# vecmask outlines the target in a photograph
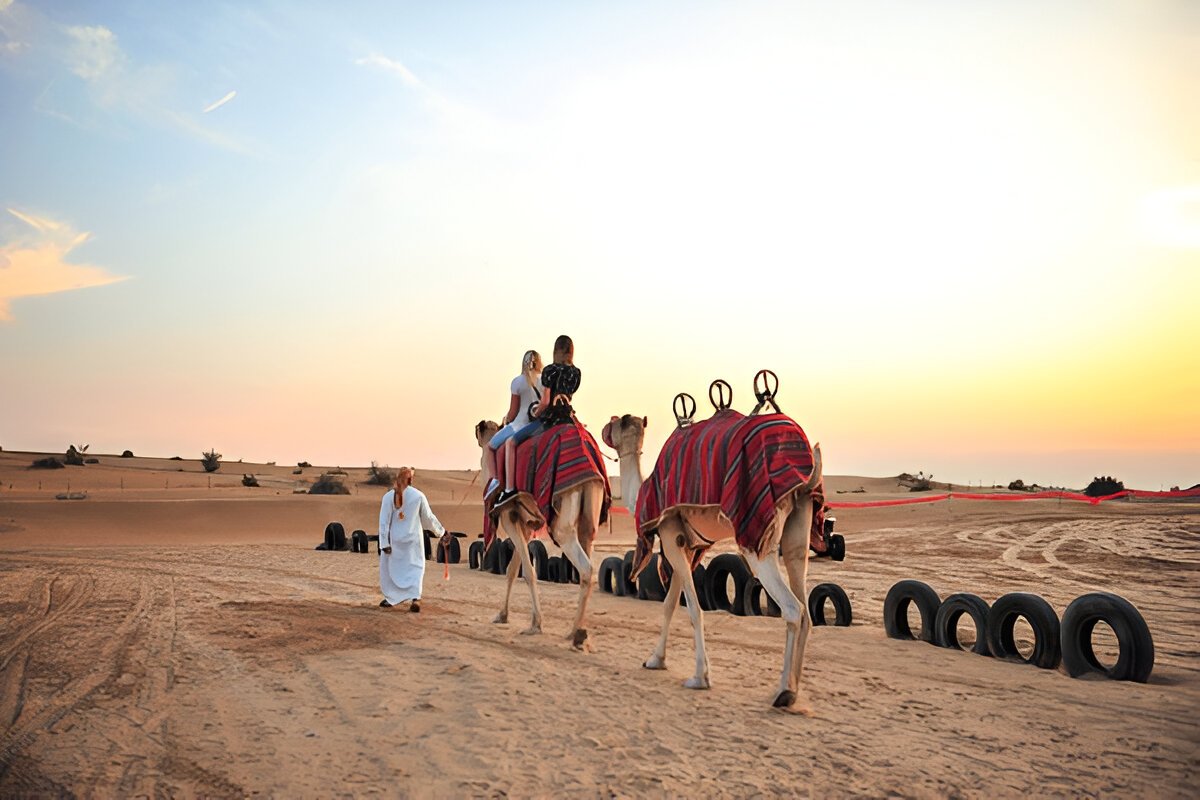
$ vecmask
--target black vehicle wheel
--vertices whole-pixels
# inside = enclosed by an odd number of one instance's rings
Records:
[[[829,542],[828,554],[833,561],[844,561],[846,553],[844,536],[840,534],[831,534]]]
[[[969,615],[974,623],[976,631],[975,641],[970,652],[987,656],[991,655],[987,641],[987,625],[989,606],[983,599],[976,595],[968,593],[955,593],[944,599],[937,612],[934,625],[935,643],[943,648],[964,649],[958,640],[957,623],[964,613]]]
[[[619,579],[619,575],[622,564],[621,558],[617,556],[611,556],[604,559],[601,563],[598,574],[598,587],[603,592],[615,594],[615,585]]]
[[[1061,624],[1062,661],[1070,677],[1079,677],[1088,673],[1101,673],[1114,680],[1124,680],[1146,683],[1153,667],[1155,654],[1152,638],[1145,620],[1133,605],[1120,596],[1109,593],[1091,593],[1075,599],[1064,612]],[[1119,657],[1111,668],[1103,666],[1095,655],[1092,638],[1095,627],[1100,622],[1106,623],[1116,635],[1119,645]]]
[[[833,626],[847,627],[851,624],[852,616],[852,607],[847,594],[839,585],[832,583],[821,583],[812,589],[807,600],[808,610],[814,626],[827,624],[825,613],[825,603],[827,599],[833,603],[835,613]]]
[[[932,644],[935,618],[941,602],[937,593],[925,583],[913,580],[901,580],[889,590],[884,602],[884,626],[888,637],[898,639],[918,639]],[[919,635],[913,635],[907,616],[909,603],[915,603],[920,614],[921,628]]]
[[[714,609],[724,610],[737,615],[744,615],[746,583],[751,579],[751,572],[740,555],[732,553],[727,553],[716,556],[707,565],[706,578],[707,589]],[[728,588],[728,581],[731,576],[735,584],[734,598],[729,597]]]
[[[529,554],[538,580],[548,580],[548,569],[549,555],[545,544],[539,540],[532,540],[529,544]]]
[[[751,577],[746,584],[744,592],[744,599],[743,614],[747,616],[757,616],[780,617],[782,611],[762,585],[758,577]]]
[[[629,550],[623,557],[623,566],[621,572],[621,591],[617,594],[624,596],[635,597],[637,594],[637,588],[636,584],[631,577],[634,554],[634,550]]]
[[[484,545],[481,540],[476,540],[469,545],[468,550],[468,561],[470,569],[476,570],[482,567]]]
[[[646,568],[642,571],[638,578],[636,596],[641,600],[647,600],[661,603],[666,598],[666,590],[660,577],[658,568],[659,554],[653,554]]]
[[[343,525],[339,522],[329,522],[325,528],[324,541],[327,550],[343,550],[347,549],[347,544],[345,531]]]
[[[1052,607],[1040,596],[1029,593],[1010,593],[998,598],[989,610],[987,628],[987,643],[992,655],[999,658],[1030,663],[1040,668],[1055,669],[1061,661],[1060,628],[1059,620]],[[1033,651],[1028,659],[1022,656],[1017,647],[1014,636],[1014,626],[1019,617],[1024,618],[1033,629],[1034,637]]]

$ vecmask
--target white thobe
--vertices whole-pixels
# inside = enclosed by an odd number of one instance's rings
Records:
[[[401,508],[396,508],[394,502],[395,489],[385,493],[381,503],[379,527],[380,567],[380,584],[383,597],[393,605],[409,600],[420,599],[425,565],[423,530],[428,529],[441,536],[446,530],[433,514],[425,496],[421,491],[409,486],[403,490]],[[389,547],[393,550],[390,554],[381,551]]]

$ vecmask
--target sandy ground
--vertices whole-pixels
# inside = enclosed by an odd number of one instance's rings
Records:
[[[322,470],[226,463],[210,480],[196,462],[102,457],[100,464],[51,471],[27,470],[32,454],[0,453],[0,796],[194,797],[489,796],[1063,796],[1196,797],[1200,787],[1200,505],[1155,503],[967,502],[836,512],[849,549],[846,562],[813,561],[808,585],[830,580],[844,587],[853,601],[854,625],[814,629],[805,661],[805,715],[769,709],[782,658],[783,626],[779,619],[705,615],[714,688],[698,693],[680,687],[694,663],[688,616],[676,614],[666,672],[642,670],[660,626],[662,605],[593,593],[590,618],[594,653],[576,653],[565,639],[579,587],[541,583],[546,633],[521,637],[529,609],[528,589],[516,585],[512,623],[493,626],[504,580],[454,564],[448,582],[430,565],[422,614],[378,609],[377,556],[313,551],[328,520],[373,532],[382,488],[361,485],[363,470],[348,470],[349,497],[292,494]],[[902,577],[927,581],[942,595],[972,591],[991,601],[1007,591],[1037,591],[1060,612],[1079,594],[1101,589],[1123,595],[1143,612],[1154,636],[1158,659],[1148,685],[1086,679],[884,636],[880,612],[887,589]],[[472,473],[419,473],[416,480],[447,527],[477,534],[480,511]],[[899,496],[894,479],[829,478],[833,501]],[[618,517],[596,546],[600,554],[623,553],[634,541],[628,517]],[[241,473],[257,473],[262,488],[241,488]],[[54,500],[68,484],[86,500]]]

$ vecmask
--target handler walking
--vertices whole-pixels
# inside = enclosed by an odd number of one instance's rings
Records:
[[[383,599],[379,605],[386,608],[411,600],[410,612],[418,612],[425,566],[423,531],[428,528],[441,536],[446,534],[445,528],[433,514],[424,494],[411,486],[414,473],[411,467],[402,467],[397,473],[394,489],[388,491],[382,499],[379,524],[380,582]]]

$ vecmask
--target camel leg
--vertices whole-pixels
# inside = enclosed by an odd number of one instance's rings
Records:
[[[528,541],[523,547],[517,546],[519,554],[514,556],[509,567],[509,574],[511,575],[514,563],[522,570],[531,593],[532,611],[530,627],[521,632],[527,635],[540,634],[542,630],[542,620],[538,595],[536,571],[529,553]],[[512,579],[508,581],[511,588]]]
[[[562,499],[555,522],[557,540],[564,554],[577,570],[580,577],[580,589],[578,606],[572,629],[568,634],[567,638],[571,639],[576,649],[583,650],[588,636],[584,623],[588,601],[592,590],[593,578],[592,566],[587,553],[579,541],[578,532],[578,520],[582,507],[582,491],[569,491]]]
[[[794,704],[799,688],[804,652],[811,625],[806,602],[807,595],[806,584],[807,559],[812,507],[811,499],[806,499],[798,502],[783,524],[781,540],[784,564],[789,575],[786,584],[779,569],[779,560],[772,554],[761,560],[747,555],[747,561],[765,589],[780,607],[787,626],[784,660],[779,689],[774,700],[775,707],[789,707]]]
[[[671,584],[668,588],[667,595],[663,602],[663,625],[659,641],[652,654],[643,664],[644,668],[657,670],[666,669],[666,649],[669,633],[671,619],[678,604],[683,585],[683,581],[672,578]],[[668,559],[672,566],[676,566],[673,559]]]
[[[665,659],[665,650],[670,621],[681,593],[687,599],[687,609],[693,626],[695,657],[695,671],[693,676],[684,681],[684,687],[694,689],[710,689],[709,666],[705,644],[703,614],[691,571],[691,559],[681,544],[684,540],[682,524],[676,517],[666,519],[659,529],[659,537],[662,544],[662,551],[673,571],[670,587],[664,610],[664,624],[658,650],[655,654]]]
[[[506,574],[506,589],[502,608],[494,619],[492,623],[506,624],[508,620],[511,592],[515,580],[521,565],[520,560],[515,553],[508,566]],[[515,549],[521,549],[524,541],[523,531],[519,531],[519,523],[509,520],[506,514],[501,514],[501,526],[509,539],[514,545]],[[500,540],[493,542],[493,547],[501,546]],[[514,527],[518,527],[518,531],[513,531]]]

